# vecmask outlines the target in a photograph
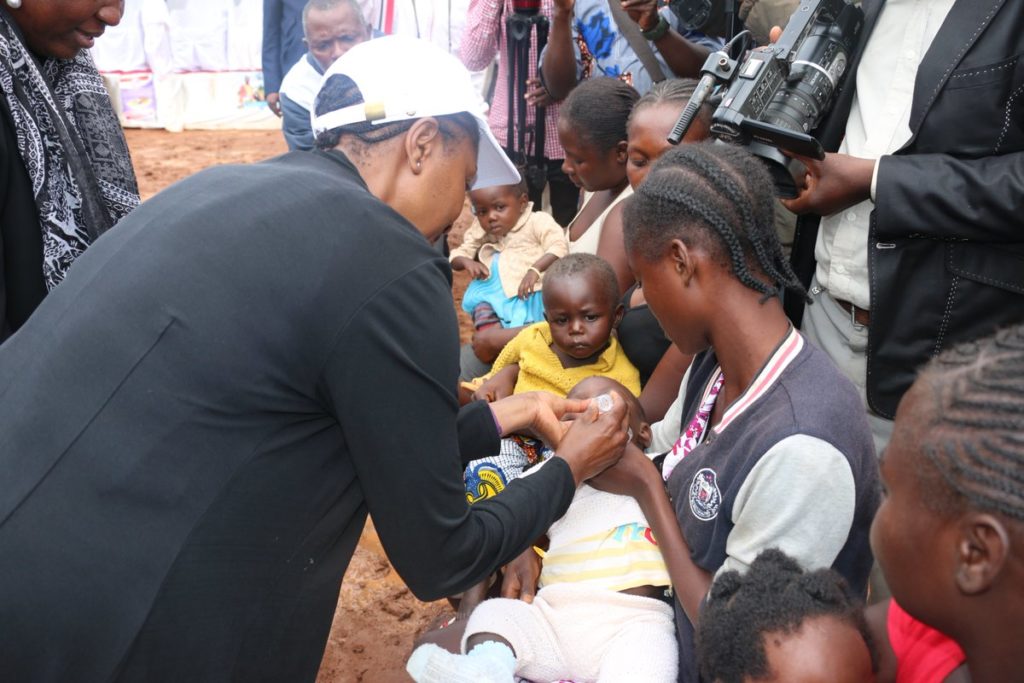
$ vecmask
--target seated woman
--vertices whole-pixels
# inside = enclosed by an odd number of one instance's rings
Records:
[[[633,88],[616,79],[602,78],[587,81],[576,87],[562,105],[558,125],[559,139],[565,149],[564,171],[575,184],[585,190],[584,204],[567,229],[569,252],[597,254],[613,265],[621,282],[620,268],[614,264],[625,264],[621,239],[606,254],[598,246],[609,214],[614,206],[631,194],[626,173],[626,125],[631,111],[639,96]],[[464,380],[484,374],[506,344],[518,333],[518,329],[493,327],[476,332],[471,346],[464,347],[461,358],[462,376]]]
[[[625,211],[626,249],[649,306],[679,350],[697,355],[683,382],[682,424],[688,425],[665,458],[660,475],[646,457],[630,450],[619,472],[630,475],[617,485],[637,496],[660,544],[679,545],[669,556],[676,596],[681,680],[698,680],[692,633],[714,574],[732,569],[745,570],[761,550],[776,546],[805,568],[834,567],[857,593],[863,593],[872,560],[867,533],[879,499],[877,465],[869,432],[856,391],[825,355],[806,342],[784,315],[779,297],[783,288],[804,295],[784,256],[772,226],[773,187],[765,167],[747,152],[731,146],[699,143],[670,150],[656,163]],[[673,517],[682,538],[674,537],[670,523],[658,524],[666,516]]]
[[[693,635],[714,576],[732,569],[744,573],[763,549],[779,548],[805,569],[833,567],[857,595],[864,595],[872,557],[867,535],[879,498],[877,464],[869,430],[856,391],[828,359],[789,325],[778,296],[783,288],[804,294],[783,255],[772,225],[773,184],[763,165],[743,150],[730,146],[699,143],[669,151],[656,163],[625,211],[625,240],[630,262],[644,288],[648,304],[675,345],[696,357],[683,383],[684,424],[688,425],[665,458],[661,473],[648,457],[631,444],[618,464],[590,482],[593,487],[636,497],[663,554],[677,601],[674,605],[679,649],[679,681],[698,681]],[[508,572],[525,597],[534,594],[537,572],[524,571],[528,552]]]

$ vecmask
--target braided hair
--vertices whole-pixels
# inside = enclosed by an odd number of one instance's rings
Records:
[[[350,150],[359,153],[365,152],[368,147],[390,140],[407,132],[414,124],[417,119],[408,119],[380,124],[375,124],[366,120],[319,133],[315,140],[315,147],[320,150],[334,149],[339,143],[343,135],[350,137],[353,143]],[[333,74],[326,80],[315,100],[315,115],[320,116],[326,113],[365,102],[363,95],[354,81],[345,74]],[[446,143],[453,141],[458,137],[449,126],[453,124],[472,140],[475,146],[479,144],[479,130],[472,114],[464,112],[434,117],[439,121],[439,131]]]
[[[639,255],[650,263],[660,257],[670,240],[679,239],[689,246],[700,245],[730,269],[743,284],[769,298],[789,289],[807,300],[806,292],[785,257],[774,230],[773,183],[763,164],[741,148],[720,143],[702,142],[679,146],[666,152],[654,165],[624,211],[624,234],[627,251]],[[765,276],[770,282],[765,282],[758,274]]]
[[[924,369],[920,379],[931,392],[928,423],[921,428],[920,452],[932,467],[917,468],[925,489],[922,497],[933,511],[943,514],[958,513],[967,507],[1000,514],[1017,521],[1024,521],[1024,324],[1017,324],[980,340],[959,344],[936,357]]]
[[[665,104],[677,104],[680,114],[694,93],[699,80],[688,78],[677,78],[664,80],[654,84],[650,90],[639,98],[634,106],[627,122],[627,127],[631,125],[637,112],[649,107],[659,106]],[[709,126],[711,117],[714,111],[715,105],[709,97],[702,105],[698,115]]]
[[[775,633],[791,634],[798,631],[808,618],[831,616],[859,630],[871,654],[872,670],[877,671],[877,655],[858,600],[852,596],[844,579],[835,570],[825,569],[804,572],[796,561],[776,548],[761,551],[744,576],[734,570],[721,574],[712,586],[708,602],[702,614],[696,638],[698,658],[703,679],[720,683],[737,683],[770,675],[765,647],[765,636]]]
[[[615,78],[594,78],[585,81],[573,89],[561,106],[559,117],[574,129],[582,142],[593,147],[602,153],[608,153],[621,142],[627,140],[627,122],[634,105],[639,97],[639,93],[631,86]]]

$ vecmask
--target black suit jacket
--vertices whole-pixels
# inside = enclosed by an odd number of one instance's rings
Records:
[[[952,344],[986,335],[998,327],[1024,318],[1024,3],[1008,0],[957,0],[921,63],[916,80],[910,120],[911,138],[898,152],[881,158],[868,237],[871,316],[867,354],[867,397],[871,409],[889,418],[922,364]],[[855,73],[864,47],[884,5],[884,0],[864,0],[865,25],[851,70],[832,113],[817,133],[827,150],[836,151],[843,137],[855,89]],[[793,254],[794,265],[806,285],[813,274],[818,217],[800,219]],[[789,301],[787,309],[798,325],[803,312],[799,302]]]
[[[523,550],[566,510],[576,488],[567,464],[559,458],[491,500],[468,507],[458,458],[497,452],[495,422],[485,404],[457,421],[458,336],[448,264],[405,219],[371,195],[356,170],[341,153],[293,153],[257,165],[212,167],[150,199],[89,247],[21,329],[0,347],[0,673],[2,681],[171,681],[314,681],[345,572],[368,511],[392,563],[416,595],[430,600],[462,590]]]

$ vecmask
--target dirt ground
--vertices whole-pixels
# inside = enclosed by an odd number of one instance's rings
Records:
[[[394,683],[412,680],[403,671],[414,637],[447,608],[444,602],[422,603],[413,597],[387,560],[372,525],[367,526],[344,580],[336,613],[319,674],[317,683],[348,683],[353,682]],[[144,199],[186,176],[211,165],[259,161],[287,151],[279,131],[189,131],[174,133],[158,130],[127,130],[126,134]],[[459,301],[468,281],[463,273],[456,273],[452,296]],[[472,219],[465,209],[450,236],[454,242]],[[467,316],[459,310],[461,338],[466,342],[472,329]]]

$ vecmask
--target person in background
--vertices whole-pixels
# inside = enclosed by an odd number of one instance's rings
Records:
[[[567,155],[562,167],[573,183],[587,191],[582,207],[566,230],[570,253],[584,252],[600,256],[613,265],[624,261],[622,242],[610,246],[611,253],[602,253],[598,248],[601,232],[612,207],[631,193],[626,174],[626,124],[631,110],[638,98],[636,91],[625,83],[611,79],[599,79],[587,83],[574,91],[561,108],[558,123],[559,136]],[[462,378],[468,380],[486,373],[504,346],[519,332],[518,328],[492,328],[475,332],[471,345],[463,346],[460,359]]]
[[[496,138],[507,145],[508,127],[518,121],[518,107],[526,106],[527,142],[531,139],[530,131],[534,130],[537,107],[546,108],[544,124],[544,150],[545,178],[548,189],[552,215],[561,226],[567,226],[578,209],[579,188],[569,180],[562,168],[564,152],[558,137],[557,124],[560,105],[547,95],[539,80],[536,30],[531,31],[530,38],[528,86],[525,102],[517,102],[509,112],[509,47],[506,20],[514,11],[513,0],[471,0],[465,29],[460,49],[460,57],[469,70],[485,69],[498,57],[494,92],[488,115],[489,124]],[[533,176],[527,175],[530,197],[536,207],[541,207],[544,185],[533,181]],[[551,18],[553,10],[553,0],[540,0],[540,15]]]
[[[834,570],[821,568],[806,572],[796,560],[774,547],[759,552],[745,573],[733,570],[723,573],[716,578],[703,611],[697,635],[697,649],[703,681],[714,683],[874,683],[879,656],[863,612],[863,601],[850,591],[845,580]]]
[[[490,373],[467,384],[482,397],[499,398],[517,393],[539,390],[564,395],[577,383],[588,376],[600,374],[619,381],[636,396],[640,393],[638,373],[623,352],[614,334],[622,315],[614,273],[604,260],[592,254],[572,254],[556,261],[547,274],[543,296],[545,321],[522,329],[504,348],[496,360]]]
[[[696,355],[681,385],[680,409],[668,425],[678,436],[663,460],[660,476],[646,456],[626,450],[624,466],[644,466],[641,486],[626,490],[641,499],[667,491],[687,548],[667,555],[688,566],[692,580],[675,583],[682,680],[697,681],[692,634],[714,575],[734,568],[744,572],[762,550],[775,546],[795,558],[803,568],[834,567],[857,594],[864,595],[872,559],[867,535],[878,501],[878,471],[866,419],[859,413],[857,392],[818,348],[806,342],[785,317],[779,295],[784,289],[799,297],[804,293],[783,254],[772,224],[774,188],[764,164],[737,146],[701,142],[682,145],[661,155],[624,211],[626,249],[649,306],[670,339],[682,352]]]
[[[541,72],[543,85],[554,100],[564,99],[577,84],[590,78],[605,77],[618,78],[633,86],[641,95],[646,93],[654,83],[673,77],[697,77],[709,53],[723,45],[721,40],[682,29],[675,14],[655,0],[611,0],[619,4],[613,7],[608,0],[555,0],[548,46],[542,56]],[[633,34],[632,42],[627,36],[627,31]]]
[[[339,58],[353,46],[370,39],[372,32],[357,0],[309,0],[302,13],[303,41],[309,51],[289,69],[280,86],[278,104],[283,120],[283,134],[290,150],[311,150],[315,144],[310,120],[315,97],[320,87],[324,72]]]
[[[881,479],[887,491],[871,528],[871,544],[894,599],[907,614],[953,639],[964,651],[969,679],[975,683],[1018,683],[1024,680],[1019,646],[1024,640],[1024,388],[1024,325],[1016,324],[983,339],[956,344],[928,362],[899,403],[890,444],[881,457]],[[925,643],[932,657],[947,673],[955,662],[934,643]]]
[[[268,106],[275,115],[282,116],[280,100],[280,90],[283,79],[288,70],[300,60],[305,52],[302,16],[307,0],[263,0],[262,68],[263,72],[265,98]]]
[[[525,179],[518,184],[477,189],[470,192],[469,197],[476,219],[465,235],[463,243],[451,253],[450,260],[453,270],[466,270],[474,278],[465,291],[461,307],[472,316],[476,331],[495,324],[504,327],[520,327],[543,320],[542,288],[544,271],[569,251],[564,231],[548,213],[533,210],[533,205],[528,199]]]
[[[68,3],[9,0],[0,7],[0,232],[0,343],[20,328],[49,292],[61,282],[73,261],[139,203],[138,189],[125,139],[107,92],[88,51],[107,27],[118,25],[122,15],[120,0]]]
[[[692,358],[680,352],[668,339],[647,305],[641,284],[636,281],[625,257],[625,252],[622,248],[619,269],[620,286],[625,287],[623,298],[625,312],[619,330],[619,338],[627,355],[640,372],[643,389],[640,400],[652,422],[661,420],[678,393],[681,380]],[[630,186],[635,191],[646,176],[652,164],[665,152],[673,147],[667,138],[693,93],[697,81],[693,79],[670,79],[657,84],[634,105],[627,124],[628,141],[626,171]],[[613,247],[623,243],[621,214],[630,199],[613,206],[599,245],[599,252],[614,253]],[[714,107],[706,101],[687,131],[683,141],[688,143],[707,139]]]
[[[923,364],[946,348],[1024,319],[1024,232],[1021,228],[1021,207],[1024,194],[1024,70],[1018,67],[1024,48],[1024,3],[1001,0],[923,0],[915,2],[864,1],[865,23],[847,80],[827,118],[815,133],[828,152],[824,160],[802,159],[808,170],[799,197],[783,202],[801,217],[793,250],[794,267],[816,304],[805,308],[799,300],[787,300],[787,313],[860,389],[879,453],[888,441],[897,404]]]

